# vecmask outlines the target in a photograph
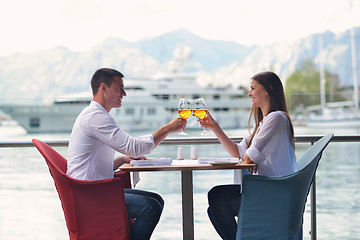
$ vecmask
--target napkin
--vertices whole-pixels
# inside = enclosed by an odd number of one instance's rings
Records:
[[[137,183],[141,180],[140,177],[139,172],[132,172],[132,180],[133,188],[136,188]]]
[[[170,158],[150,158],[149,160],[156,166],[167,166],[172,164],[172,159]]]
[[[151,161],[147,160],[131,160],[130,163],[131,165],[136,166],[149,166],[154,165]]]
[[[234,170],[234,184],[240,184],[241,186],[242,182],[243,174],[242,169],[238,169]]]
[[[211,157],[198,157],[197,162],[198,160],[198,164],[209,164],[209,162],[213,162],[217,160],[217,158]]]
[[[147,160],[131,160],[130,163],[131,165],[136,166],[167,166],[172,164],[172,159],[170,158],[150,158]]]

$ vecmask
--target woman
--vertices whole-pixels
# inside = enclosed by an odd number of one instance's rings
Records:
[[[295,153],[294,136],[294,130],[287,109],[282,83],[278,76],[272,72],[263,72],[255,75],[251,80],[251,87],[248,95],[252,100],[252,108],[249,120],[249,125],[253,116],[255,121],[255,125],[251,132],[251,134],[243,139],[240,144],[233,142],[223,131],[218,124],[209,113],[200,123],[203,128],[211,129],[218,138],[223,146],[232,157],[241,158],[247,163],[254,163],[258,166],[250,172],[255,172],[259,175],[268,176],[283,176],[291,174],[297,171],[297,165]],[[208,197],[209,205],[208,214],[211,221],[220,236],[224,239],[236,239],[237,224],[235,218],[240,208],[241,186],[236,184],[228,185],[216,186],[208,192]]]

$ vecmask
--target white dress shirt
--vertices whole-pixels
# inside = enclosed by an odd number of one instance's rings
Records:
[[[73,127],[69,142],[68,153],[67,175],[74,178],[84,180],[98,180],[112,178],[114,175],[113,169],[115,150],[121,153],[135,158],[146,155],[151,152],[155,145],[153,135],[142,136],[137,138],[133,138],[119,127],[111,116],[99,103],[92,101],[89,106],[84,109],[77,118]]]
[[[276,111],[270,113],[264,117],[262,123],[260,123],[259,129],[255,135],[249,148],[246,147],[250,139],[250,136],[244,138],[238,146],[239,152],[242,158],[246,153],[254,163],[258,165],[258,175],[269,176],[285,176],[296,172],[298,169],[292,137],[290,135],[290,123],[284,112],[280,111]]]

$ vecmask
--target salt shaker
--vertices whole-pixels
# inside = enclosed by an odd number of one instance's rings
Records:
[[[197,147],[191,147],[191,159],[193,160],[197,160],[198,158],[198,152]]]
[[[177,158],[179,160],[184,160],[184,156],[183,147],[178,147]]]

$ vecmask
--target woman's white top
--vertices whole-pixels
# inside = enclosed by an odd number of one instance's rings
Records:
[[[74,178],[84,180],[100,180],[114,177],[113,167],[114,161],[115,150],[123,154],[136,158],[148,154],[155,147],[153,135],[142,136],[137,138],[133,138],[119,127],[111,116],[99,103],[92,101],[89,106],[84,109],[77,118],[74,125],[69,139],[68,156],[67,175]]]
[[[246,154],[254,163],[258,165],[258,175],[269,176],[285,176],[296,172],[298,169],[292,137],[290,135],[290,123],[284,112],[280,111],[276,111],[270,113],[264,117],[262,122],[260,123],[259,128],[252,141],[252,143],[248,149],[247,146],[250,140],[250,136],[244,138],[238,145],[240,156],[242,157]]]

